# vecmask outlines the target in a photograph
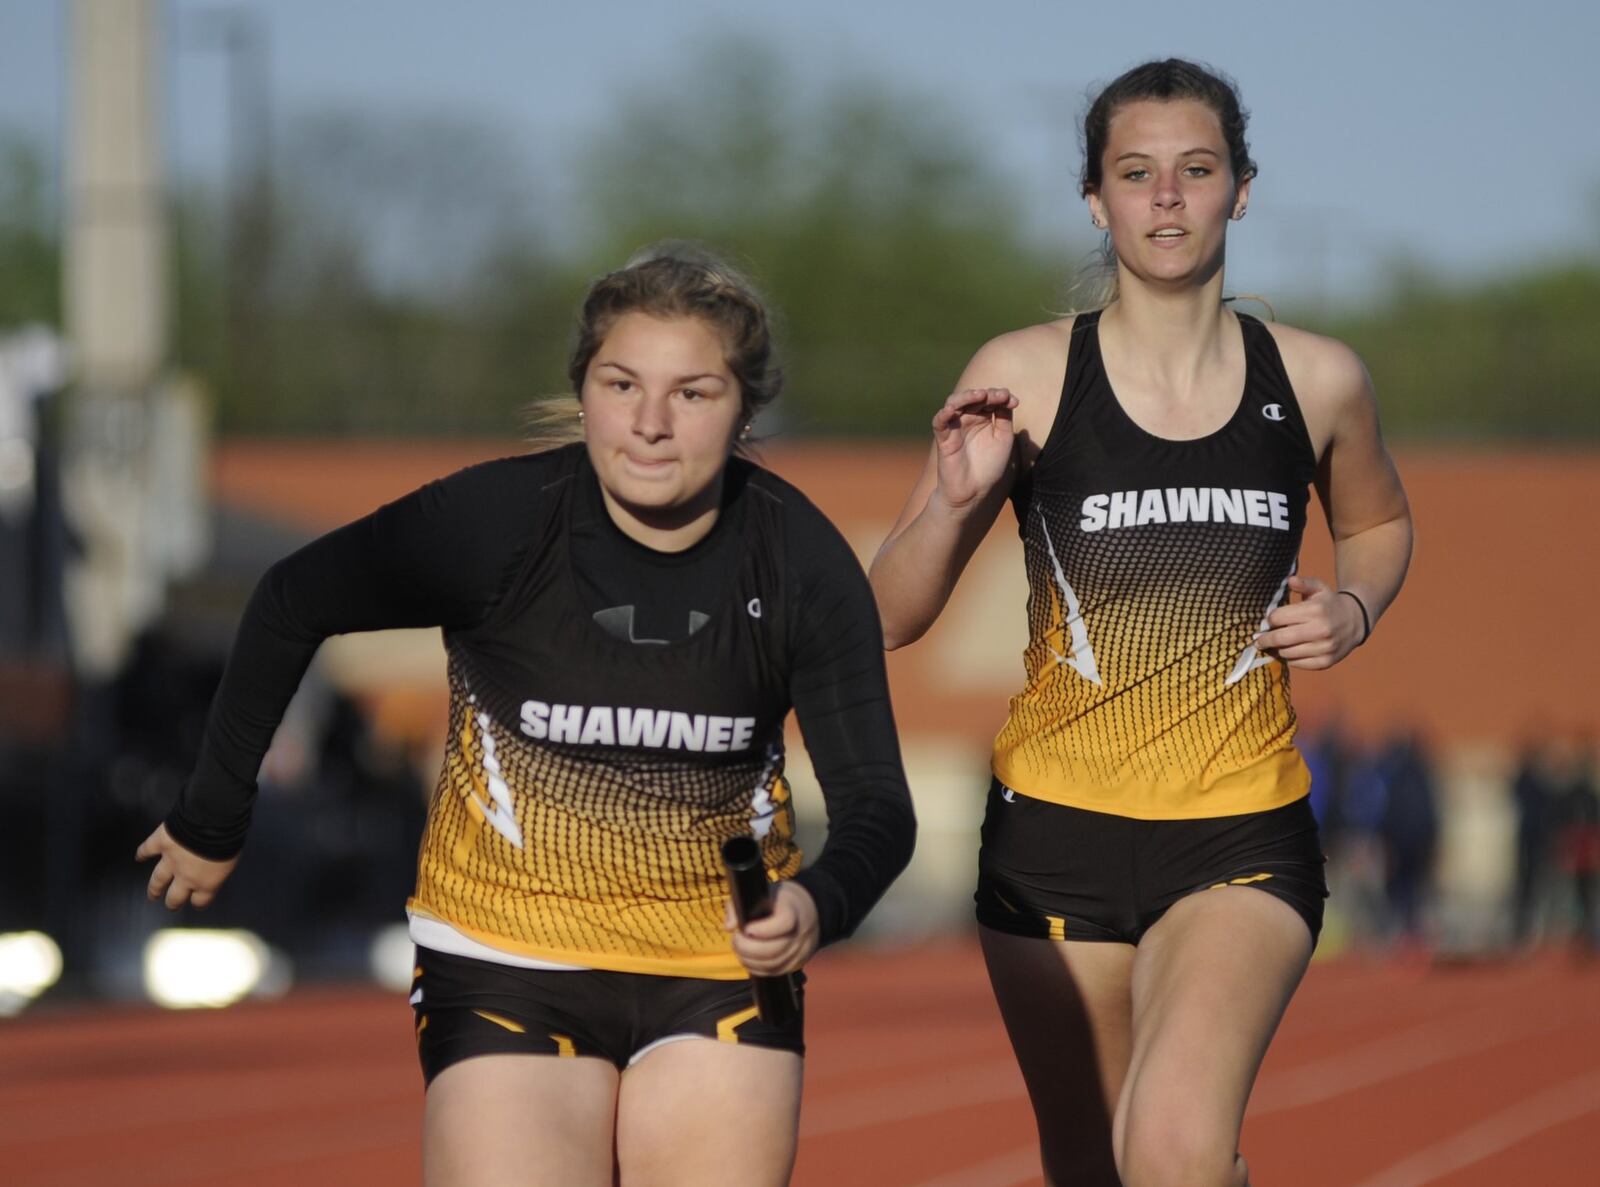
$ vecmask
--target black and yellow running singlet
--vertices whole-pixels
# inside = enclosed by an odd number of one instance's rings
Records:
[[[1142,819],[1200,818],[1266,810],[1306,794],[1310,776],[1293,743],[1295,726],[1286,667],[1251,645],[1268,612],[1284,602],[1299,550],[1316,462],[1305,424],[1271,333],[1257,319],[1239,315],[1247,361],[1243,393],[1228,423],[1201,439],[1169,440],[1145,432],[1122,409],[1106,377],[1098,342],[1098,312],[1075,321],[1060,406],[1039,457],[1013,490],[1029,581],[1027,679],[994,746],[993,772],[1008,787],[1042,800]]]

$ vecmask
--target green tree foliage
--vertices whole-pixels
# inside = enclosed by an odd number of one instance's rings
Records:
[[[47,172],[43,154],[25,139],[0,129],[0,327],[30,322],[60,324],[60,266],[55,222],[48,191]]]
[[[520,339],[508,336],[507,307],[515,294],[503,278],[514,273],[533,290],[515,302],[521,309],[540,307],[554,275],[530,231],[538,220],[503,138],[479,124],[446,115],[419,119],[324,113],[299,121],[288,136],[277,172],[270,272],[263,297],[235,319],[218,385],[221,424],[232,431],[509,432],[515,409],[536,392],[514,347],[531,339],[543,353],[559,352],[561,337],[540,325],[522,325]]]
[[[1565,437],[1600,439],[1600,265],[1594,260],[1568,263],[1467,286],[1451,285],[1419,275],[1400,278],[1384,307],[1346,314],[1329,324],[1327,331],[1347,342],[1363,356],[1378,388],[1386,430],[1401,437],[1554,439]]]
[[[781,409],[785,425],[799,432],[902,433],[919,430],[950,389],[968,356],[987,336],[1048,317],[1067,265],[1059,250],[1042,250],[1021,240],[1016,210],[981,152],[936,103],[855,82],[809,104],[790,95],[774,57],[737,43],[718,57],[734,66],[678,97],[642,92],[591,147],[584,166],[584,192],[593,195],[594,240],[611,262],[625,257],[630,247],[664,237],[692,236],[727,251],[755,274],[783,315],[781,338],[791,383]]]
[[[174,201],[175,356],[214,392],[220,429],[240,433],[512,433],[528,400],[567,388],[564,369],[576,306],[587,281],[657,239],[698,239],[750,272],[779,310],[779,341],[790,385],[767,432],[920,435],[972,351],[990,335],[1048,317],[1086,256],[1067,248],[1026,242],[1005,181],[941,102],[846,78],[818,98],[800,95],[769,52],[733,41],[715,55],[727,68],[697,77],[694,87],[659,82],[632,94],[559,170],[571,213],[518,171],[505,133],[465,119],[326,113],[293,121],[278,158],[268,221],[250,215],[259,196],[183,190]],[[1469,285],[1448,284],[1418,269],[1397,276],[1382,300],[1303,322],[1347,341],[1363,355],[1376,381],[1389,433],[1403,438],[1600,438],[1600,259],[1590,256]],[[0,328],[34,319],[60,324],[59,222],[43,153],[0,130]]]
[[[733,65],[694,88],[659,86],[624,101],[615,120],[583,145],[572,168],[578,228],[556,247],[537,230],[554,220],[508,163],[517,156],[485,128],[466,122],[324,115],[297,124],[278,168],[273,270],[263,316],[243,321],[218,316],[215,303],[229,301],[228,257],[238,255],[226,229],[198,237],[222,245],[212,276],[192,275],[186,291],[214,295],[212,309],[192,309],[186,325],[212,328],[218,341],[188,346],[186,357],[207,360],[225,431],[509,431],[528,400],[567,388],[564,367],[576,307],[587,281],[658,239],[700,240],[752,273],[780,313],[780,346],[791,384],[776,421],[793,432],[900,432],[925,423],[975,346],[995,332],[1047,316],[1064,265],[1019,240],[1014,212],[978,150],[920,102],[856,85],[809,104],[792,94],[774,60],[749,45],[730,44],[718,58]]]

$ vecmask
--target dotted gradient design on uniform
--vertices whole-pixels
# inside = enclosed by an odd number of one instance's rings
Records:
[[[659,751],[533,741],[489,716],[474,699],[461,666],[452,656],[450,726],[442,772],[433,794],[412,907],[450,924],[472,938],[511,953],[613,970],[736,979],[747,975],[734,957],[722,922],[728,892],[719,857],[722,841],[755,830],[772,877],[790,877],[800,869],[801,855],[793,840],[793,815],[781,749],[775,744],[735,758],[689,758]]]
[[[1301,533],[1228,522],[1151,523],[1109,531],[1085,532],[1078,525],[1089,490],[1058,486],[1033,492],[1022,531],[1029,588],[1025,688],[1015,697],[995,748],[995,771],[1005,783],[1037,798],[1146,818],[1219,815],[1274,806],[1304,793],[1292,742],[1295,722],[1284,664],[1245,653],[1295,565]],[[1075,633],[1069,608],[1074,601],[1082,617]]]

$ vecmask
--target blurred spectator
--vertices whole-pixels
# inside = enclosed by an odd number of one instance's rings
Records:
[[[1406,943],[1422,939],[1422,915],[1431,883],[1440,832],[1433,771],[1426,748],[1414,730],[1392,741],[1381,760],[1382,776],[1386,788],[1380,825],[1385,849],[1385,883],[1391,936]]]
[[[1324,851],[1331,859],[1337,851],[1345,825],[1347,787],[1352,759],[1351,747],[1338,716],[1330,718],[1301,750],[1311,772],[1311,805],[1319,826]]]
[[[1517,814],[1515,862],[1512,914],[1512,941],[1519,946],[1535,941],[1542,930],[1542,906],[1548,890],[1552,850],[1551,842],[1554,810],[1554,789],[1547,757],[1537,743],[1529,741],[1524,747],[1510,788]]]
[[[1389,782],[1381,759],[1370,756],[1355,746],[1341,743],[1343,771],[1334,813],[1329,814],[1334,826],[1325,848],[1329,858],[1329,881],[1332,903],[1348,922],[1352,941],[1381,941],[1388,933],[1388,919],[1383,828]]]
[[[1585,953],[1593,951],[1600,936],[1596,929],[1596,882],[1600,875],[1600,789],[1596,785],[1593,745],[1585,745],[1576,757],[1568,784],[1559,800],[1557,850],[1562,871],[1570,881],[1576,914],[1572,939]]]

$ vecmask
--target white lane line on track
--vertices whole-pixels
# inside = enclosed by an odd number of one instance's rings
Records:
[[[1493,1007],[1428,1022],[1399,1034],[1383,1037],[1340,1054],[1269,1075],[1256,1086],[1248,1113],[1256,1117],[1318,1103],[1410,1072],[1566,1027],[1573,1020],[1568,1012],[1557,1011],[1538,1014],[1510,1014],[1501,1007]]]
[[[1570,1019],[1567,1011],[1509,1017],[1498,1007],[1440,1019],[1334,1056],[1280,1072],[1263,1080],[1252,1095],[1249,1116],[1258,1117],[1314,1104],[1441,1063],[1566,1026]],[[996,1060],[944,1077],[919,1075],[849,1094],[834,1094],[803,1107],[801,1135],[802,1139],[860,1130],[965,1107],[1007,1100],[1027,1101],[1025,1089],[1014,1061]]]
[[[1545,1130],[1600,1110],[1600,1072],[1592,1072],[1534,1095],[1396,1163],[1363,1182],[1357,1187],[1416,1187],[1435,1182],[1451,1172],[1475,1164]]]
[[[961,1108],[1007,1100],[1026,1101],[1026,1092],[1016,1062],[1009,1058],[966,1069],[952,1069],[948,1076],[920,1075],[916,1079],[901,1080],[856,1093],[831,1095],[813,1104],[803,1103],[800,1136],[804,1139],[859,1130]]]
[[[914,1187],[1016,1187],[1039,1179],[1043,1175],[1038,1146],[1029,1145],[937,1177],[920,1182]]]
[[[1451,1172],[1469,1166],[1548,1129],[1593,1112],[1600,1112],[1600,1072],[1595,1072],[1548,1089],[1522,1101],[1442,1141],[1412,1154],[1361,1183],[1356,1187],[1424,1187]],[[1028,1145],[919,1183],[914,1187],[1015,1187],[1039,1178],[1041,1171],[1037,1146]]]

